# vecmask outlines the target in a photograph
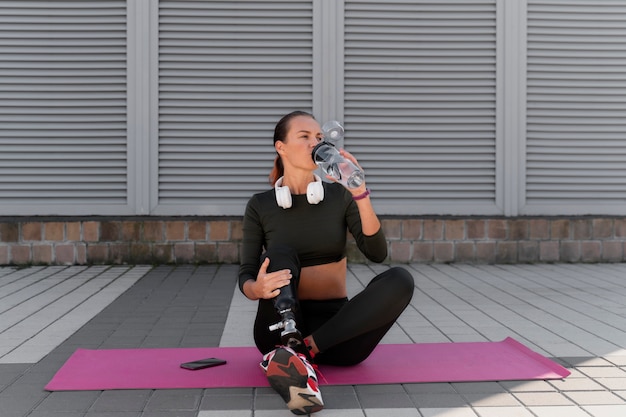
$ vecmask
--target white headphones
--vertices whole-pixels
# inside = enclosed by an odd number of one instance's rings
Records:
[[[319,176],[314,174],[315,181],[308,184],[307,189],[307,201],[311,204],[317,204],[324,199],[324,190],[322,181]],[[292,205],[291,193],[288,186],[282,186],[283,178],[285,177],[280,177],[275,184],[275,191],[277,204],[284,209],[290,208]]]

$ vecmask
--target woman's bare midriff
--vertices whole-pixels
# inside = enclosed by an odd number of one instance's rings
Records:
[[[347,259],[345,258],[337,262],[306,267],[301,268],[299,287],[298,290],[298,297],[302,300],[319,300],[343,298],[347,296],[346,283],[347,263]]]

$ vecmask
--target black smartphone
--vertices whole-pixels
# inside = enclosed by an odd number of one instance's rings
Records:
[[[183,368],[191,370],[197,370],[226,364],[228,362],[222,359],[216,358],[208,358],[195,361],[183,363],[180,366]]]

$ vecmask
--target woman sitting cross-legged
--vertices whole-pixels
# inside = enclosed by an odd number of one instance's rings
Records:
[[[373,278],[359,294],[348,300],[346,286],[347,264],[346,253],[347,231],[353,236],[360,251],[372,262],[383,262],[387,255],[387,243],[378,218],[371,204],[371,195],[364,182],[357,188],[349,189],[336,182],[323,182],[314,173],[317,167],[311,156],[313,149],[323,138],[319,123],[308,113],[297,111],[286,115],[275,126],[274,145],[277,155],[271,179],[274,188],[254,195],[247,204],[243,222],[243,240],[239,278],[240,289],[249,300],[259,300],[254,327],[254,340],[263,357],[261,364],[271,385],[283,397],[292,413],[303,415],[321,410],[323,405],[314,364],[328,364],[346,366],[358,364],[368,357],[410,302],[414,287],[412,275],[404,268],[392,267]],[[358,165],[357,160],[345,150],[340,150],[341,155]]]

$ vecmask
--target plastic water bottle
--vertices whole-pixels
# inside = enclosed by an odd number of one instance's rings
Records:
[[[343,126],[337,121],[333,120],[324,123],[321,129],[324,135],[324,140],[332,144],[339,149],[343,149],[343,141],[345,133]]]
[[[312,157],[314,161],[322,170],[326,174],[332,177],[347,188],[358,188],[364,181],[364,174],[362,170],[351,161],[343,157],[332,143],[324,141],[317,144],[312,153]]]

